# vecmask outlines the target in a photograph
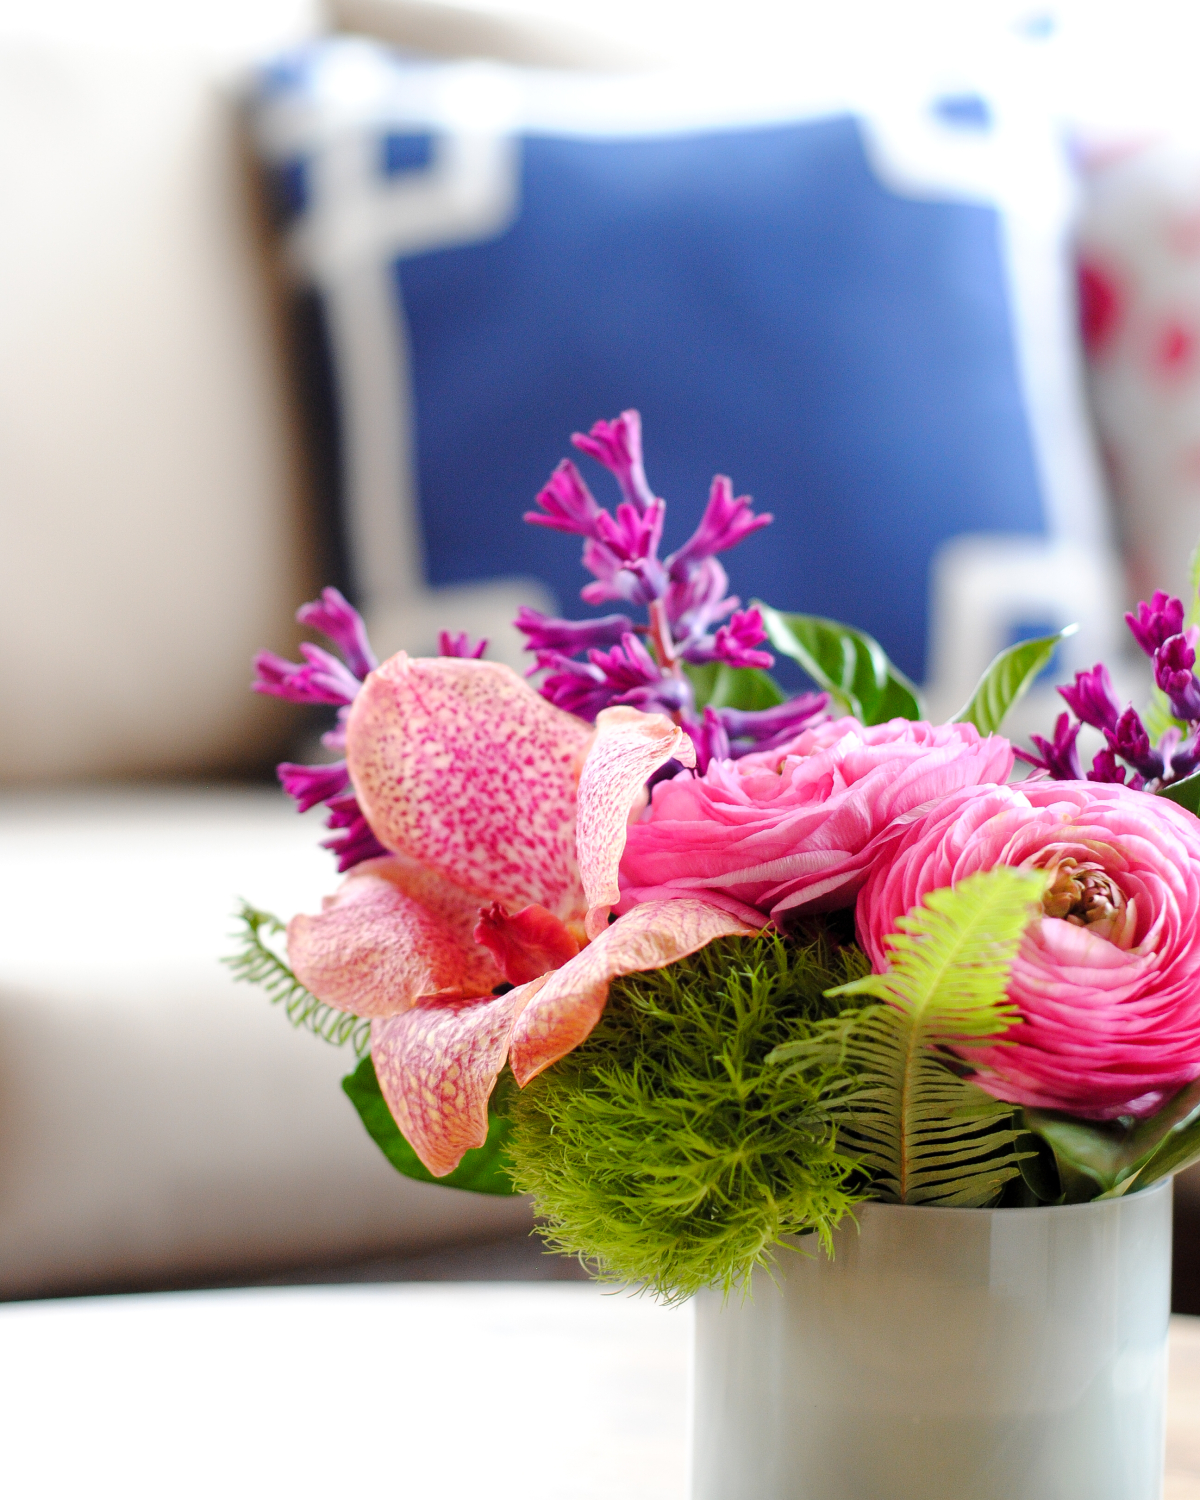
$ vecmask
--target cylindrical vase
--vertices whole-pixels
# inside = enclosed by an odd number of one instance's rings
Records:
[[[832,1258],[811,1235],[780,1251],[771,1273],[756,1272],[748,1296],[705,1292],[696,1299],[691,1500],[1161,1500],[1171,1251],[1171,1186],[1168,1180],[1142,1193],[1083,1205],[989,1210],[865,1204],[835,1232]]]

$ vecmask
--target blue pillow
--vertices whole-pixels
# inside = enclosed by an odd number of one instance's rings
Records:
[[[348,545],[348,582],[370,611],[407,591],[531,578],[574,615],[582,577],[573,540],[520,522],[574,432],[632,405],[642,412],[650,484],[669,501],[667,551],[691,532],[716,471],[777,519],[727,560],[734,589],[786,608],[845,618],[875,634],[904,672],[953,696],[1002,644],[1085,613],[1082,655],[1100,646],[1106,608],[1116,611],[1106,520],[1075,380],[1062,234],[1067,199],[1046,191],[1046,166],[1030,162],[1030,203],[1013,205],[1014,146],[981,94],[929,95],[887,111],[854,104],[818,112],[801,98],[757,97],[752,79],[714,101],[699,79],[548,74],[491,65],[413,61],[360,41],[336,40],[286,60],[262,77],[256,116],[297,276],[313,289],[318,329],[331,357],[342,465],[329,497]],[[955,600],[982,592],[983,627],[965,631]],[[1022,149],[1056,151],[1051,137]]]

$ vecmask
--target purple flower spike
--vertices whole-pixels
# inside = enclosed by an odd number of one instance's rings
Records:
[[[325,765],[308,766],[291,763],[281,763],[276,768],[276,774],[285,792],[297,802],[297,811],[302,813],[343,793],[350,784],[345,760]]]
[[[584,543],[583,564],[595,575],[597,582],[584,588],[580,593],[586,602],[597,603],[619,598],[634,604],[646,605],[661,597],[667,586],[666,574],[656,555],[666,509],[662,501],[655,501],[641,513],[628,503],[618,506],[616,520],[603,510],[596,519],[595,536]]]
[[[715,622],[725,618],[740,602],[737,596],[727,596],[728,578],[723,566],[713,557],[702,560],[686,579],[671,581],[665,599],[668,618],[677,637],[689,643],[702,637]]]
[[[344,656],[346,663],[356,678],[363,679],[377,666],[377,660],[370,645],[363,620],[359,614],[336,588],[328,587],[323,590],[319,599],[302,605],[297,611],[296,618],[298,622],[327,636]]]
[[[635,409],[625,410],[615,421],[596,421],[588,435],[577,433],[572,436],[573,446],[596,460],[613,473],[627,502],[640,512],[655,502],[644,473],[640,415]]]
[[[588,652],[589,661],[603,673],[614,694],[620,695],[652,684],[659,685],[662,679],[661,670],[650,654],[634,634],[630,633],[622,637],[621,643],[608,652],[593,649]]]
[[[1082,726],[1080,723],[1072,723],[1068,714],[1063,712],[1056,721],[1053,741],[1048,741],[1042,736],[1034,734],[1030,737],[1040,755],[1014,748],[1014,755],[1034,767],[1048,772],[1053,779],[1082,780],[1083,776],[1076,742]]]
[[[804,730],[827,718],[828,693],[803,693],[767,710],[743,711],[723,707],[717,713],[731,740],[731,753],[734,759],[751,752],[775,750],[787,744]]]
[[[1097,664],[1090,672],[1077,672],[1072,686],[1060,686],[1057,690],[1077,717],[1090,726],[1107,731],[1114,730],[1121,711],[1108,669],[1102,664]]]
[[[537,690],[557,707],[590,722],[612,702],[613,694],[603,671],[589,662],[578,662],[557,653],[544,653],[538,658],[537,669],[551,669]]]
[[[387,855],[389,851],[379,842],[371,830],[352,792],[348,792],[330,800],[327,827],[333,830],[343,830],[330,839],[323,840],[321,846],[328,849],[337,856],[339,873],[343,873],[365,860]]]
[[[1120,785],[1128,785],[1135,790],[1140,790],[1144,785],[1144,779],[1135,772],[1126,783],[1126,770],[1117,761],[1115,756],[1111,750],[1107,749],[1097,753],[1086,778],[1089,781],[1099,783],[1112,783]]]
[[[756,607],[746,611],[735,612],[728,623],[716,631],[714,645],[715,659],[734,667],[768,669],[775,663],[772,653],[751,649],[766,639],[761,613]]]
[[[362,685],[336,657],[309,643],[302,643],[300,650],[305,659],[305,665],[293,663],[271,652],[260,652],[253,661],[258,675],[251,686],[254,691],[278,697],[295,703],[344,705],[352,703]]]
[[[578,469],[570,459],[564,459],[558,465],[549,481],[536,498],[545,515],[532,511],[525,513],[524,520],[529,523],[590,538],[597,537],[596,527],[597,519],[605,513],[592,496]]]
[[[713,479],[707,508],[698,528],[688,542],[666,561],[672,580],[682,580],[703,559],[732,548],[756,531],[772,522],[773,516],[768,513],[756,515],[750,511],[751,498],[747,495],[734,499],[732,482],[727,476],[718,475]]]
[[[1172,779],[1179,780],[1191,775],[1200,767],[1200,730],[1185,739],[1177,739],[1179,732],[1173,728],[1165,731],[1159,742],[1158,750],[1164,761],[1164,774],[1168,773]],[[1167,744],[1168,736],[1172,736],[1171,744]]]
[[[521,607],[514,623],[527,638],[527,649],[537,652],[561,652],[570,656],[587,649],[611,647],[619,644],[624,635],[634,633],[634,622],[629,616],[614,614],[591,620],[576,622],[548,617],[528,607]]]
[[[1148,779],[1163,776],[1162,758],[1153,749],[1143,722],[1131,705],[1121,714],[1113,731],[1107,733],[1108,747]]]
[[[601,511],[596,521],[596,538],[624,563],[628,564],[655,557],[661,537],[666,505],[659,500],[640,511],[628,503],[618,505],[615,519],[605,511]]]
[[[478,659],[482,658],[489,643],[486,637],[474,643],[468,633],[441,631],[438,640],[438,653],[440,657],[449,657],[471,659]]]
[[[1175,634],[1166,640],[1154,653],[1155,679],[1158,686],[1168,697],[1173,715],[1177,718],[1188,722],[1200,720],[1200,685],[1193,671],[1196,658],[1195,649],[1185,634]]]
[[[731,747],[728,733],[717,712],[706,706],[701,724],[685,723],[684,727],[696,749],[696,773],[703,775],[711,761],[731,758]]]
[[[1158,649],[1171,637],[1183,632],[1184,608],[1181,600],[1160,590],[1155,592],[1149,604],[1144,601],[1138,602],[1136,614],[1126,613],[1125,618],[1130,630],[1141,649],[1149,656],[1153,657]]]

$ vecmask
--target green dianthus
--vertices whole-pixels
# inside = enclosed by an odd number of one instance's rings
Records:
[[[815,1231],[824,1237],[860,1196],[846,1185],[854,1163],[838,1155],[830,1111],[846,1077],[831,1061],[791,1073],[765,1062],[775,1048],[815,1037],[840,1010],[823,992],[869,971],[857,948],[835,949],[824,934],[805,944],[770,933],[715,942],[685,961],[614,982],[604,1014],[589,1039],[512,1097],[509,1154],[517,1187],[532,1193],[550,1246],[582,1257],[601,1278],[641,1284],[670,1301],[685,1298],[705,1284],[732,1290],[769,1258],[779,1237]]]

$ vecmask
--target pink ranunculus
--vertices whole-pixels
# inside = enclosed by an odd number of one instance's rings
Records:
[[[1174,1092],[1200,1075],[1200,820],[1170,801],[1115,784],[1050,781],[961,791],[946,799],[910,828],[874,870],[859,894],[856,915],[859,939],[877,971],[887,966],[886,935],[930,891],[1001,863],[1056,871],[1043,902],[1044,914],[1032,925],[1015,960],[1008,994],[1023,1017],[999,1045],[970,1052],[970,1061],[981,1068],[979,1081],[998,1099],[1100,1119],[1151,1114]]]
[[[630,827],[620,867],[621,909],[670,896],[701,895],[752,922],[800,908],[817,910],[849,905],[876,854],[880,838],[895,832],[898,820],[964,786],[1004,782],[1014,761],[1008,741],[998,736],[983,737],[969,724],[934,725],[898,719],[867,728],[851,717],[807,729],[783,747],[730,760],[714,761],[702,776],[679,775],[656,786],[642,819]]]
[[[320,914],[296,916],[288,927],[288,952],[297,978],[327,1004],[371,1019],[371,1053],[382,1094],[402,1132],[433,1175],[444,1176],[487,1137],[489,1095],[506,1060],[521,1086],[585,1039],[603,1012],[611,980],[671,963],[721,937],[749,930],[737,916],[704,898],[650,903],[609,925],[629,813],[653,772],[672,757],[691,762],[692,744],[666,716],[620,706],[600,713],[595,729],[554,706],[505,666],[469,658],[411,659],[401,652],[367,676],[346,722],[348,774],[364,818],[384,854],[357,864]]]

